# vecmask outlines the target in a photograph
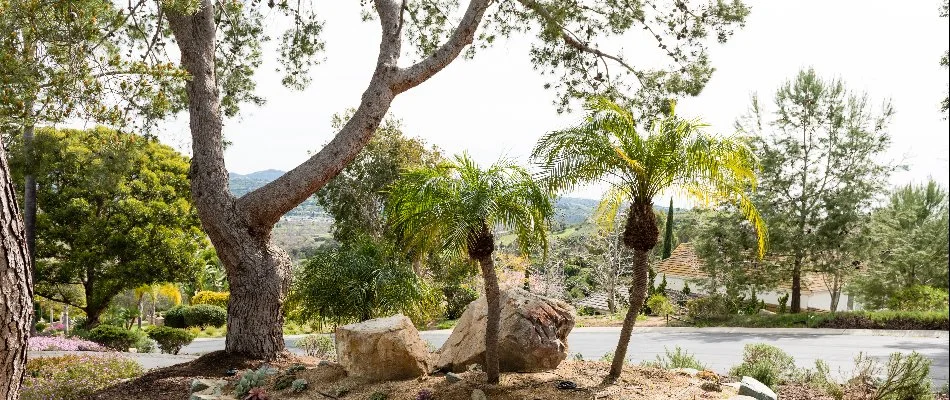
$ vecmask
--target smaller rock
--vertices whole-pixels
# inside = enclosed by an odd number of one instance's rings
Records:
[[[318,366],[337,366],[340,364],[331,361],[325,360],[321,360],[318,362]]]
[[[767,316],[774,315],[777,313],[768,310],[766,309],[759,309],[758,314],[758,315],[763,316]]]
[[[692,368],[675,368],[670,370],[672,372],[678,374],[694,377],[700,372],[699,370]]]
[[[445,375],[446,382],[453,383],[459,382],[463,379],[462,378],[461,376],[452,372],[450,372]]]
[[[741,380],[738,395],[745,395],[753,398],[757,400],[777,400],[777,395],[768,387],[764,384],[748,376],[744,376]]]
[[[486,400],[488,399],[486,394],[480,389],[474,389],[471,395],[471,400]]]
[[[719,382],[711,381],[704,381],[701,385],[701,389],[706,390],[704,391],[720,392],[722,391],[722,387]]]

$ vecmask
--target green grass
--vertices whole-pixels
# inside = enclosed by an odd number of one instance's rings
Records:
[[[449,320],[441,321],[436,324],[436,329],[454,329],[454,328],[458,322],[457,318],[454,320]]]

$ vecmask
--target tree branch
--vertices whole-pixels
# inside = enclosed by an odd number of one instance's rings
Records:
[[[401,49],[402,9],[404,3],[400,0],[376,0],[376,9],[379,16],[382,32],[376,69],[355,113],[330,142],[316,154],[295,168],[273,181],[245,195],[237,201],[237,206],[247,214],[250,224],[268,228],[272,226],[285,214],[311,196],[350,163],[369,141],[387,112],[396,94],[392,88],[398,69],[397,64]]]
[[[396,94],[401,93],[418,85],[435,75],[456,59],[465,47],[473,42],[475,33],[491,0],[471,0],[467,9],[457,28],[447,42],[443,43],[438,49],[426,58],[407,68],[400,69],[392,89]]]

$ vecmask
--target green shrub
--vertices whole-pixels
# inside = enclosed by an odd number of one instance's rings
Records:
[[[164,314],[164,325],[169,327],[178,328],[186,328],[185,319],[185,312],[188,307],[179,305],[169,308]]]
[[[144,372],[137,362],[122,357],[112,356],[66,355],[58,357],[44,357],[28,360],[26,367],[26,372],[21,393],[21,400],[45,400],[49,399],[66,400],[77,400],[89,398],[93,393],[106,387],[114,385],[125,379],[136,378]]]
[[[722,295],[718,294],[712,295],[691,300],[686,303],[687,312],[687,316],[694,321],[707,321],[721,319],[729,315],[737,313],[730,304],[732,303]]]
[[[309,335],[300,339],[295,343],[296,347],[304,350],[308,356],[329,360],[336,360],[336,352],[334,340],[330,336],[324,335]]]
[[[774,389],[780,384],[792,378],[795,373],[794,358],[775,346],[764,344],[748,344],[744,347],[742,363],[730,369],[730,375],[738,377],[749,376]]]
[[[229,298],[229,292],[199,291],[191,298],[191,305],[207,304],[227,309]]]
[[[118,351],[128,351],[129,348],[135,347],[139,339],[138,335],[134,332],[118,326],[108,325],[101,325],[88,332],[88,339],[102,345]]]
[[[446,319],[453,320],[460,318],[466,307],[478,298],[478,292],[473,288],[463,285],[452,285],[441,288],[447,302],[445,316]]]
[[[227,311],[221,307],[205,304],[200,304],[185,308],[184,317],[186,327],[208,327],[206,326],[220,327],[225,325],[227,321]]]
[[[41,332],[45,330],[47,328],[48,324],[45,322],[41,320],[40,320],[36,322],[35,327],[37,332]]]
[[[849,380],[847,389],[854,391],[867,391],[869,383],[872,394],[868,399],[875,400],[904,400],[908,399],[921,400],[930,400],[934,398],[929,375],[931,361],[915,352],[905,356],[898,352],[894,352],[890,357],[883,369],[878,361],[860,354],[855,360],[857,375]]]
[[[701,363],[692,355],[687,351],[683,350],[680,346],[676,346],[673,352],[666,347],[664,347],[665,351],[665,356],[656,355],[656,361],[646,361],[642,363],[643,366],[664,369],[689,368],[700,370],[708,369],[705,365]]]
[[[787,312],[787,308],[790,296],[787,292],[778,298],[779,305],[779,309],[778,312],[782,314],[783,314]]]
[[[831,377],[830,368],[827,363],[820,359],[815,361],[815,370],[804,369],[796,377],[796,381],[801,383],[818,389],[828,394],[835,399],[842,399],[844,394],[843,387]]]
[[[658,316],[665,317],[672,313],[674,309],[673,306],[665,296],[658,294],[656,294],[649,297],[647,301],[647,305],[653,314]]]
[[[415,274],[405,257],[399,256],[395,247],[387,243],[378,243],[371,239],[362,237],[345,242],[337,249],[321,249],[303,263],[289,298],[293,313],[302,320],[317,324],[358,322],[402,312],[417,324],[430,317],[436,317],[442,314],[426,315],[426,311],[441,307],[442,293],[429,286]]]
[[[174,354],[178,354],[182,347],[186,346],[192,342],[195,336],[185,329],[162,326],[152,328],[148,332],[148,336],[157,342],[162,353]]]
[[[826,314],[814,324],[815,327],[826,328],[853,329],[882,329],[905,330],[950,330],[950,314],[945,311],[941,312],[927,311],[886,311],[870,311],[842,312],[831,314]]]
[[[136,340],[134,346],[138,353],[150,353],[154,351],[156,346],[156,342],[149,337],[146,332],[138,329],[132,330],[132,331],[135,336]]]
[[[930,286],[922,285],[915,285],[899,291],[888,300],[888,308],[895,310],[908,311],[946,311],[948,308],[948,292],[944,290]]]
[[[373,393],[369,396],[367,400],[387,400],[388,398],[388,394],[383,392],[378,391]]]

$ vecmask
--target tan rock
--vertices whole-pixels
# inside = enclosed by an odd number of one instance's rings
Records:
[[[429,373],[430,356],[427,345],[420,336],[408,317],[399,314],[392,317],[375,319],[359,323],[341,326],[336,329],[336,345],[338,361],[349,375],[375,381],[413,378]]]
[[[502,289],[500,298],[501,310],[499,332],[499,367],[502,372],[534,372],[554,369],[568,356],[567,337],[574,326],[575,309],[567,303],[533,294],[518,288]],[[437,369],[463,372],[470,364],[484,364],[485,334],[487,318],[487,304],[485,298],[481,297],[468,305],[452,333],[438,353]]]

